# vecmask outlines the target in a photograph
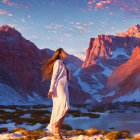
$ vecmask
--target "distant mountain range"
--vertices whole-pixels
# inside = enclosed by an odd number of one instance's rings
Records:
[[[114,35],[104,35],[102,34],[98,35],[98,37],[90,39],[89,46],[86,53],[86,58],[81,68],[82,68],[77,76],[79,77],[79,81],[81,81],[81,83],[86,83],[88,88],[84,88],[84,86],[83,86],[83,90],[91,94],[93,98],[100,102],[105,102],[101,100],[103,99],[101,98],[105,98],[102,93],[106,85],[111,78],[111,74],[116,68],[125,63],[129,60],[131,56],[133,51],[136,47],[140,47],[140,37],[139,39],[140,31],[140,25],[137,24],[127,30],[126,32]],[[108,95],[106,92],[106,96],[109,96],[109,92]],[[129,93],[129,88],[127,93],[128,95]],[[85,84],[81,84],[81,86],[84,85]],[[114,81],[117,82],[117,79]],[[123,94],[121,95],[119,96],[123,96]],[[123,34],[123,36],[120,35]],[[123,76],[123,75],[124,74],[120,75]],[[118,75],[115,76],[118,77]]]
[[[64,60],[71,70],[73,82],[69,82],[70,102],[72,104],[82,104],[87,103],[94,104],[102,102],[128,101],[134,100],[134,95],[140,94],[140,69],[139,65],[140,45],[140,26],[138,24],[128,29],[126,32],[113,35],[105,35],[101,34],[95,38],[91,38],[87,50],[86,58],[84,62],[76,56],[70,54]],[[41,81],[41,61],[48,60],[54,53],[54,51],[48,48],[43,49],[39,49],[35,44],[26,39],[13,27],[6,25],[0,26],[0,100],[1,100],[0,104],[52,104],[52,101],[47,96],[50,84],[50,80],[47,80],[44,82]],[[134,101],[140,101],[138,98]]]

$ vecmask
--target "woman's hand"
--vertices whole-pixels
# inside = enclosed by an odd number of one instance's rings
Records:
[[[68,71],[68,80],[71,81],[71,72],[68,66],[66,66],[66,67]]]
[[[52,94],[52,92],[48,92],[48,98],[50,98]]]

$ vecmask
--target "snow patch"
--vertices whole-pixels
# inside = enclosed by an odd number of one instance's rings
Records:
[[[16,105],[16,104],[21,105],[22,104],[26,104],[26,102],[21,95],[12,88],[6,84],[4,84],[0,83],[0,102],[1,100],[0,104],[3,105],[7,105],[11,104]]]
[[[83,91],[90,93],[94,92],[93,91],[87,83],[82,81],[80,78],[81,77],[76,77],[78,78],[78,82],[81,87]]]
[[[21,137],[26,137],[24,135],[19,132],[15,132],[13,133],[7,134],[9,133],[5,134],[0,134],[0,139],[2,140],[7,139],[11,139]]]
[[[105,66],[101,63],[100,62],[100,66],[104,68],[104,71],[101,73],[108,77],[110,77],[112,70],[110,69],[106,66]]]
[[[113,91],[109,93],[106,95],[100,95],[95,93],[93,96],[93,98],[97,100],[99,102],[103,101],[101,100],[103,97],[107,97],[114,96],[115,95],[115,91]]]
[[[120,98],[115,99],[112,101],[113,103],[119,101],[119,102],[130,101],[138,101],[139,103],[140,99],[140,88],[136,89],[133,93],[130,93],[124,96],[118,97]]]
[[[28,96],[27,94],[28,100],[25,100],[23,96],[22,96],[11,87],[9,85],[2,83],[0,83],[0,105],[32,105],[39,104],[52,105],[52,101],[50,99],[49,101],[47,97],[45,98],[43,98],[37,94],[38,93],[33,92],[33,96],[32,98],[29,94]],[[10,111],[9,109],[8,111]]]
[[[123,48],[118,48],[114,51],[112,51],[112,54],[111,58],[117,58],[118,55],[123,55],[127,58],[129,59],[130,56],[126,54],[125,49]]]
[[[91,75],[94,80],[97,80],[95,81],[99,84],[99,88],[96,89],[100,89],[104,88],[104,84],[103,86],[95,76],[94,74],[92,75]]]
[[[78,76],[80,71],[81,71],[81,68],[78,68],[73,74],[73,76]]]

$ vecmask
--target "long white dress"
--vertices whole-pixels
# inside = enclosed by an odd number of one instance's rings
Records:
[[[49,92],[53,91],[52,97],[53,103],[52,112],[50,120],[50,122],[46,128],[52,133],[56,132],[55,131],[55,128],[54,123],[56,122],[65,115],[65,111],[66,112],[69,107],[70,109],[69,100],[69,93],[68,88],[67,75],[67,71],[65,66],[63,62],[63,60],[59,59],[57,59],[54,63],[53,68],[53,72],[52,76],[50,89]]]

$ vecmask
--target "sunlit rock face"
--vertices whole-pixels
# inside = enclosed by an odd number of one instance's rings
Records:
[[[101,89],[105,89],[104,88],[107,83],[108,79],[110,76],[112,71],[114,70],[121,65],[127,62],[132,54],[133,50],[137,47],[135,46],[140,46],[140,39],[138,36],[140,33],[140,25],[136,25],[128,29],[125,33],[125,35],[118,34],[114,35],[109,35],[99,34],[98,37],[90,39],[89,46],[86,50],[86,58],[81,67],[81,69],[78,74],[77,77],[79,77],[79,81],[81,82],[81,85],[85,91],[90,93],[93,97],[94,98],[100,101],[101,97],[98,93]],[[84,84],[86,83],[88,88],[84,88]]]
[[[106,87],[102,90],[101,90],[100,94],[109,96],[102,99],[102,102],[113,101],[111,102],[121,101],[119,102],[128,101],[140,101],[140,46],[136,46],[136,47],[133,51],[132,55],[129,60],[125,63],[116,68],[111,74],[107,82]],[[111,93],[113,94],[110,96],[107,95]]]
[[[122,32],[115,35],[117,36],[127,37],[125,36],[133,37],[140,38],[140,25],[138,24],[136,25],[135,25],[130,28],[125,32]]]
[[[98,37],[90,39],[89,46],[86,51],[87,54],[84,63],[82,64],[82,68],[85,68],[90,66],[94,64],[98,64],[102,63],[108,65],[114,66],[118,66],[123,63],[127,61],[132,53],[132,51],[136,46],[140,44],[140,39],[137,37],[140,37],[140,25],[136,25],[130,28],[125,32],[125,36],[123,35],[122,34],[122,33],[114,35],[104,35],[102,34],[98,35]]]

